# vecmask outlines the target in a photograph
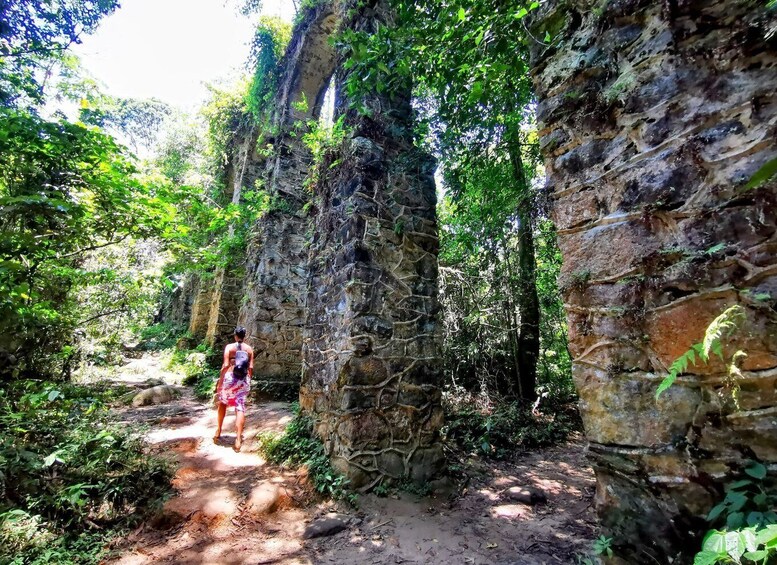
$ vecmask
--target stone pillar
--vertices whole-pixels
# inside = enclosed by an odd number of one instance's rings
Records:
[[[230,263],[216,269],[213,278],[210,282],[212,286],[210,308],[208,312],[205,340],[215,351],[221,352],[226,344],[233,341],[234,329],[238,321],[238,316],[244,293],[245,267],[245,255],[241,252],[237,256],[232,258]],[[235,136],[229,163],[226,168],[226,189],[224,193],[224,202],[240,203],[244,189],[252,189],[256,180],[258,171],[255,160],[257,128],[253,126],[244,126]],[[234,226],[229,226],[229,232],[233,234]]]
[[[206,336],[205,341],[217,351],[223,351],[224,346],[234,340],[234,330],[238,317],[240,302],[243,292],[243,269],[239,266],[230,266],[218,269],[212,281],[213,286],[212,299],[210,306]]]
[[[551,32],[552,44],[536,52],[533,61],[541,139],[564,262],[562,276],[576,386],[598,484],[596,503],[602,524],[620,556],[630,563],[685,563],[700,546],[698,535],[709,528],[703,518],[713,504],[724,498],[723,486],[738,476],[749,458],[777,464],[777,322],[774,308],[777,291],[777,190],[775,178],[757,191],[744,188],[758,168],[777,156],[777,48],[765,38],[776,19],[765,12],[764,3],[630,0],[595,3],[573,0],[545,3],[532,27],[538,33]],[[731,380],[726,366],[719,361],[693,366],[657,402],[654,395],[670,364],[703,336],[706,326],[728,306],[741,304],[748,320],[726,348],[727,358],[739,348],[748,354],[740,363],[741,376]],[[731,384],[739,388],[738,400],[733,399]]]
[[[189,330],[196,340],[200,340],[204,339],[207,333],[211,307],[213,300],[215,288],[212,276],[208,274],[197,276],[192,288],[195,295],[192,306],[189,324]]]
[[[339,109],[350,132],[340,147],[325,159],[316,191],[318,207],[310,256],[307,325],[305,330],[303,380],[300,396],[302,408],[315,416],[317,432],[324,441],[335,467],[345,473],[356,487],[371,487],[386,477],[426,481],[440,471],[444,459],[438,437],[443,418],[440,402],[441,364],[438,345],[437,259],[438,247],[433,159],[413,146],[410,85],[393,88],[391,94],[361,93],[359,102],[371,110],[371,117],[362,116],[349,109],[343,86],[349,72],[339,64],[336,79]],[[342,26],[372,34],[377,24],[390,25],[391,18],[384,1],[367,9],[347,2],[341,8]]]
[[[334,69],[334,51],[328,40],[334,30],[335,20],[331,5],[323,3],[305,10],[301,22],[297,24],[283,60],[272,120],[274,135],[265,134],[257,141],[260,149],[273,148],[270,157],[263,157],[254,152],[253,165],[263,170],[254,177],[262,179],[263,187],[271,196],[271,210],[258,220],[247,254],[247,272],[245,300],[240,310],[239,322],[247,328],[247,341],[255,348],[255,378],[259,387],[270,391],[299,386],[302,362],[302,333],[305,320],[305,303],[310,222],[305,204],[313,198],[305,185],[312,163],[312,156],[302,140],[309,121],[318,119],[323,97]]]

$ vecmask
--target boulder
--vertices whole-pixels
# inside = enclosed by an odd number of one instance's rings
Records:
[[[171,401],[176,397],[176,392],[173,387],[166,385],[159,385],[138,392],[132,399],[132,405],[135,407],[150,405],[156,405],[166,403]]]
[[[348,517],[343,515],[333,514],[328,515],[312,522],[305,528],[303,535],[303,539],[311,539],[321,537],[332,536],[348,528]]]
[[[245,507],[247,512],[255,515],[272,513],[276,511],[290,500],[288,495],[283,487],[279,487],[267,481],[263,481],[252,489],[246,501]]]
[[[506,490],[504,494],[508,499],[528,505],[542,504],[547,503],[547,497],[543,491],[534,487],[528,486],[515,486]]]

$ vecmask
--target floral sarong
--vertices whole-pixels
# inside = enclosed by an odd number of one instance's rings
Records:
[[[247,376],[242,379],[236,378],[231,371],[225,374],[219,394],[219,402],[228,406],[234,406],[237,411],[244,412],[246,399],[250,390],[250,378]]]

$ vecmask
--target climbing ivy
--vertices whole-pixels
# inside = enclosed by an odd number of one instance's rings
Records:
[[[246,103],[248,110],[256,120],[261,121],[266,118],[267,111],[272,107],[281,70],[279,63],[291,38],[292,26],[277,17],[262,17],[257,27],[252,44],[249,64],[253,72],[246,99]]]

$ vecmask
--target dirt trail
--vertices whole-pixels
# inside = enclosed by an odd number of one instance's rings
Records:
[[[115,565],[135,565],[155,563],[196,564],[400,564],[404,563],[519,564],[575,563],[575,553],[585,553],[594,537],[592,503],[594,476],[583,455],[583,444],[578,441],[556,448],[532,452],[512,462],[486,463],[464,462],[470,481],[455,497],[422,498],[405,492],[382,498],[374,495],[360,495],[356,509],[341,503],[314,502],[302,476],[268,464],[256,452],[256,436],[263,431],[281,431],[291,417],[287,403],[266,403],[249,406],[244,446],[240,454],[231,450],[234,437],[232,412],[227,415],[222,443],[214,446],[215,410],[195,400],[188,388],[180,387],[181,397],[163,406],[117,409],[117,418],[130,424],[151,423],[147,438],[154,451],[174,456],[177,467],[174,484],[178,494],[167,503],[158,521],[149,522],[116,545]],[[153,375],[172,383],[177,376],[160,370],[158,359],[149,355],[126,366],[118,378],[124,382],[137,382]],[[507,489],[514,486],[533,486],[544,490],[549,503],[530,507],[510,499]],[[320,525],[328,516],[345,523],[345,530],[329,537],[302,539],[310,524]]]

